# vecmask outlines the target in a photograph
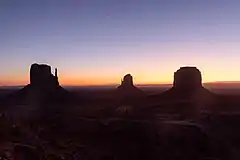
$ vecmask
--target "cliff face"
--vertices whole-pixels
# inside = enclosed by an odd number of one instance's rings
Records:
[[[144,92],[135,86],[134,87],[133,78],[131,75],[132,74],[127,74],[127,76],[126,74],[121,82],[121,85],[117,87],[117,93],[119,97],[123,97],[128,98],[141,96],[145,95]]]
[[[174,77],[173,88],[178,90],[193,91],[199,89],[201,89],[203,87],[202,84],[202,79],[201,72],[195,67],[182,67],[174,73]]]
[[[39,89],[52,89],[58,87],[59,85],[57,73],[57,69],[55,69],[55,74],[54,76],[51,72],[51,67],[47,65],[43,64],[32,64],[30,70],[30,85]]]
[[[168,102],[170,102],[175,105],[184,106],[190,106],[190,108],[201,109],[209,107],[207,106],[211,106],[215,103],[216,99],[216,95],[211,92],[202,86],[202,79],[201,72],[195,67],[181,67],[181,68],[177,70],[174,74],[174,76],[173,87],[162,94],[161,95],[161,100]]]
[[[134,87],[133,80],[133,76],[132,78],[131,74],[127,74],[127,76],[126,74],[121,82],[121,85],[117,88],[130,88]]]
[[[44,64],[38,64],[34,63],[36,64],[32,64],[30,70],[30,84],[25,87],[26,92],[25,101],[27,101],[27,103],[36,104],[48,103],[49,102],[53,100],[56,102],[60,101],[59,97],[60,93],[64,92],[64,90],[59,84],[58,80],[57,69],[55,69],[55,75],[53,75],[51,70],[51,66]]]
[[[30,70],[30,83],[27,85],[22,89],[12,94],[9,98],[13,101],[9,103],[20,104],[29,104],[34,106],[38,106],[44,104],[49,104],[47,103],[55,104],[64,102],[69,96],[68,92],[59,85],[58,77],[57,73],[57,69],[55,69],[55,74],[53,75],[51,71],[51,66],[44,64],[36,64],[36,63],[31,65]]]
[[[176,115],[180,115],[180,117],[188,119],[193,119],[201,117],[202,112],[213,108],[216,104],[216,95],[205,88],[202,84],[202,79],[201,72],[195,67],[182,67],[177,70],[174,74],[173,86],[169,89],[159,94],[151,95],[147,96],[149,106],[154,106],[152,110],[149,109],[150,116],[154,115],[160,115],[163,113],[171,113],[169,114],[175,113]]]

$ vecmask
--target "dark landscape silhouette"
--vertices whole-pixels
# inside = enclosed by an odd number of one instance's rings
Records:
[[[199,160],[212,160],[219,159],[223,160],[236,159],[240,159],[240,131],[239,127],[240,119],[240,92],[237,94],[228,94],[231,92],[209,90],[202,85],[202,76],[200,70],[195,67],[186,66],[179,69],[174,73],[172,87],[163,89],[157,88],[138,87],[134,85],[133,77],[130,73],[124,76],[119,86],[99,89],[92,89],[66,88],[62,87],[58,79],[58,69],[53,75],[51,66],[44,64],[39,64],[33,63],[30,68],[30,83],[20,89],[0,89],[0,102],[1,106],[0,123],[1,144],[0,148],[1,158],[10,159],[15,156],[15,159],[63,159],[76,160],[81,159],[98,160],[152,160],[158,159],[169,160],[183,159],[188,160],[196,159]]]
[[[12,103],[23,104],[31,104],[35,103],[37,105],[49,103],[62,103],[68,98],[69,98],[70,93],[62,87],[59,85],[57,69],[55,69],[55,73],[54,76],[51,72],[51,68],[49,65],[43,64],[36,64],[36,63],[31,65],[30,72],[30,84],[27,85],[18,91],[14,93],[9,95],[10,100]]]
[[[138,88],[134,86],[133,82],[133,78],[131,74],[127,74],[127,76],[126,74],[121,82],[121,85],[117,87],[117,91],[119,92],[119,96],[127,96],[125,97],[134,96],[143,96],[144,94],[144,92],[139,89]]]

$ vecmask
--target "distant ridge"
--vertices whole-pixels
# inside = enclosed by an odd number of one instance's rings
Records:
[[[224,86],[230,86],[240,87],[240,81],[215,81],[213,82],[207,82],[203,83],[203,85],[208,87],[215,86],[223,85]],[[117,84],[109,84],[104,85],[63,85],[63,88],[95,88],[114,88],[119,85]],[[137,87],[166,87],[170,87],[174,84],[170,83],[166,83],[164,84],[136,84]],[[25,86],[23,85],[5,85],[7,86],[4,85],[0,86],[0,89],[17,89],[22,88]]]
[[[212,82],[206,82],[206,84],[214,84],[212,83],[217,84],[219,83],[220,84],[232,84],[230,83],[235,84],[240,84],[240,81],[216,81]]]
[[[214,82],[210,82],[204,83],[204,86],[208,87],[219,88],[240,88],[240,81],[218,81]]]
[[[18,85],[14,86],[0,86],[0,89],[20,89],[24,87],[24,85]]]

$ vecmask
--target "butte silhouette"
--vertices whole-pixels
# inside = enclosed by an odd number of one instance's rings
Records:
[[[200,70],[195,67],[181,67],[181,68],[177,70],[174,74],[174,76],[173,87],[165,92],[164,94],[171,94],[176,96],[180,98],[189,98],[195,96],[202,96],[202,94],[212,94],[210,91],[203,87],[202,82],[202,76]],[[199,95],[196,95],[197,94]]]
[[[175,106],[178,105],[189,108],[189,107],[192,109],[203,110],[207,108],[212,107],[216,102],[216,95],[205,88],[203,87],[202,82],[202,76],[200,70],[195,67],[191,67],[187,66],[188,67],[182,67],[175,72],[174,75],[173,87],[166,91],[161,94],[154,96],[154,101],[160,101],[164,103],[169,103]]]
[[[133,78],[131,75],[132,74],[128,74],[124,76],[123,80],[121,80],[121,85],[117,87],[117,95],[122,98],[131,98],[144,96],[145,94],[144,92],[135,86],[134,87]]]
[[[61,103],[66,100],[69,96],[68,92],[59,85],[57,69],[55,69],[55,73],[54,76],[51,72],[51,68],[49,65],[43,64],[36,64],[36,63],[31,65],[30,72],[30,84],[27,85],[22,89],[13,94],[11,98],[13,98],[14,103],[33,104],[37,104],[37,105],[41,104],[52,103]]]

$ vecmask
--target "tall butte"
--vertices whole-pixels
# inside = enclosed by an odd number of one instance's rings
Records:
[[[202,92],[207,94],[210,93],[212,93],[202,86],[202,77],[201,73],[199,69],[195,67],[191,67],[187,66],[188,67],[182,67],[175,72],[174,73],[173,87],[164,93],[166,94],[173,95],[178,97],[181,98],[185,97],[186,98],[191,98],[191,97],[196,95],[196,93]]]
[[[131,74],[126,74],[128,75],[125,75],[123,79],[121,81],[121,86],[120,84],[117,88],[117,92],[118,96],[122,97],[123,98],[130,98],[134,97],[143,96],[145,95],[143,91],[136,87],[133,82],[133,78]]]
[[[182,67],[175,72],[174,75],[173,87],[170,89],[164,92],[161,96],[162,99],[165,100],[169,101],[170,98],[172,103],[177,102],[175,103],[182,102],[189,102],[194,103],[195,107],[202,108],[211,105],[216,102],[215,101],[215,94],[214,94],[202,86],[202,77],[201,73],[199,69],[195,67],[191,67],[187,66],[188,67]]]
[[[30,84],[26,85],[25,87],[14,94],[13,96],[15,99],[15,103],[27,103],[39,105],[45,103],[58,103],[63,101],[68,96],[68,92],[59,85],[57,69],[55,69],[55,74],[53,75],[51,71],[51,66],[44,64],[39,64],[35,63],[31,65],[30,70]]]
[[[128,74],[124,76],[123,80],[121,80],[121,85],[117,88],[121,89],[119,88],[130,88],[134,87],[133,80],[133,76],[132,78],[131,74]]]
[[[200,89],[204,89],[202,85],[202,79],[201,72],[195,67],[181,67],[181,68],[177,70],[174,74],[174,76],[173,89],[186,92],[192,92]]]
[[[36,64],[32,64],[30,70],[30,86],[42,90],[49,91],[57,88],[58,87],[59,87],[57,68],[55,70],[55,74],[54,76],[51,72],[51,67],[49,65],[43,64],[38,64],[34,63]]]

